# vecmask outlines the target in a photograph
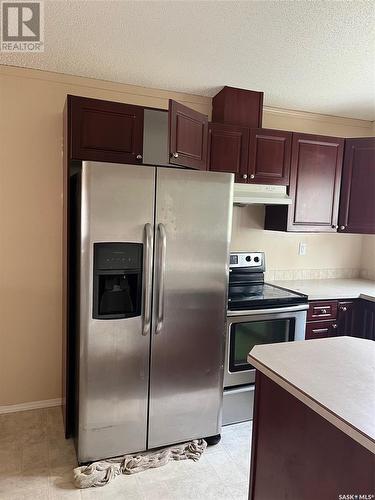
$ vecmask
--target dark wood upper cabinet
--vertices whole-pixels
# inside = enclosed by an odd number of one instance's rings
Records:
[[[169,100],[169,141],[170,163],[177,165],[203,170],[207,170],[207,151],[208,129],[208,117],[175,101]]]
[[[248,179],[250,182],[264,184],[289,185],[289,179],[291,155],[292,132],[264,129],[259,128],[250,130],[249,164],[248,162]]]
[[[126,104],[68,95],[68,113],[70,136],[70,159],[101,161],[124,163],[141,163],[143,146],[143,108]]]
[[[218,123],[209,123],[208,150],[208,170],[222,172],[235,173],[235,182],[246,182],[247,170],[248,154],[249,132],[248,128]]]
[[[341,179],[342,163],[345,139],[305,134],[293,133],[289,195],[292,199],[292,204],[288,206],[266,206],[265,229],[287,231],[310,232],[336,232],[338,225],[339,192]]]
[[[346,139],[340,202],[339,223],[339,232],[354,233],[375,234],[375,138],[366,138]]]
[[[214,122],[232,124],[245,127],[254,128],[261,127],[262,123],[263,103],[263,92],[241,89],[225,86],[217,95],[213,97],[212,120]]]

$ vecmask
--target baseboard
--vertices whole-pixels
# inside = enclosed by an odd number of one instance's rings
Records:
[[[10,413],[35,409],[47,408],[50,407],[61,406],[62,402],[61,397],[56,399],[52,399],[39,401],[35,401],[17,404],[5,406],[6,405],[0,405],[0,414]]]

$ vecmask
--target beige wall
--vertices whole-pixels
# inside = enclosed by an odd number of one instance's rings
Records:
[[[234,207],[231,249],[235,251],[264,251],[266,255],[266,265],[268,273],[268,279],[283,279],[281,275],[275,277],[271,271],[296,270],[352,270],[354,274],[358,274],[361,267],[362,235],[324,234],[316,234],[300,233],[296,234],[263,230],[264,224],[264,206],[250,206],[248,207]],[[298,256],[298,248],[299,242],[307,243],[307,251],[305,256]],[[285,279],[289,279],[286,275]]]
[[[118,84],[32,70],[0,66],[0,263],[0,332],[1,338],[0,361],[0,406],[56,398],[61,395],[61,297],[62,169],[62,110],[67,93],[163,108],[167,107],[168,98],[173,98],[209,115],[211,103],[210,98]],[[368,122],[271,109],[265,109],[264,125],[268,127],[350,136],[372,135],[372,124]],[[261,214],[250,216],[250,228],[246,215],[238,217],[236,208],[234,245],[239,245],[244,249],[265,249],[270,266],[282,265],[283,260],[278,254],[294,252],[299,235],[278,234],[276,244],[275,234],[259,230]],[[319,251],[325,251],[325,259],[343,265],[352,265],[351,251],[357,263],[356,250],[362,237],[333,235],[309,235],[308,260],[313,267],[319,263]]]
[[[211,102],[209,98],[149,89],[29,70],[0,66],[0,226],[1,230],[0,255],[1,268],[0,289],[1,346],[0,351],[0,405],[7,405],[30,401],[52,399],[61,396],[61,292],[62,174],[62,112],[67,93],[163,108],[167,107],[169,97],[205,113],[210,111]]]
[[[375,280],[375,235],[364,235],[362,244],[361,267],[361,271],[362,269],[361,275],[366,278],[373,279]]]

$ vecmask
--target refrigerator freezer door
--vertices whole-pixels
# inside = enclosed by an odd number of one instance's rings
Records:
[[[142,285],[150,285],[151,280],[147,278],[147,269],[152,265],[155,182],[155,168],[137,166],[84,162],[82,170],[81,235],[80,338],[78,453],[78,461],[85,462],[146,449],[150,334],[146,290],[143,291],[142,312],[134,317],[113,318],[109,313],[109,319],[93,319],[93,253],[94,243],[112,242],[111,248],[123,248],[115,243],[143,243],[143,268]],[[128,283],[126,276],[120,276],[118,285],[116,276],[107,279],[105,273],[112,273],[117,264],[112,265],[110,256],[104,253],[102,257],[105,292],[108,296]],[[106,290],[113,280],[114,290]],[[118,258],[126,260],[121,254]]]
[[[232,174],[225,174],[158,168],[157,172],[156,205],[155,225],[156,229],[153,308],[153,328],[151,356],[149,422],[148,448],[152,448],[191,439],[212,436],[220,433],[223,386],[223,361],[227,296],[228,258],[232,209]]]

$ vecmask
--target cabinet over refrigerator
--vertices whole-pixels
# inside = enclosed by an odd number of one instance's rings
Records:
[[[69,282],[68,375],[66,405],[66,433],[75,436],[79,463],[145,450],[197,438],[216,436],[221,430],[223,371],[230,229],[232,210],[233,174],[126,165],[84,162],[70,178],[69,255]]]

